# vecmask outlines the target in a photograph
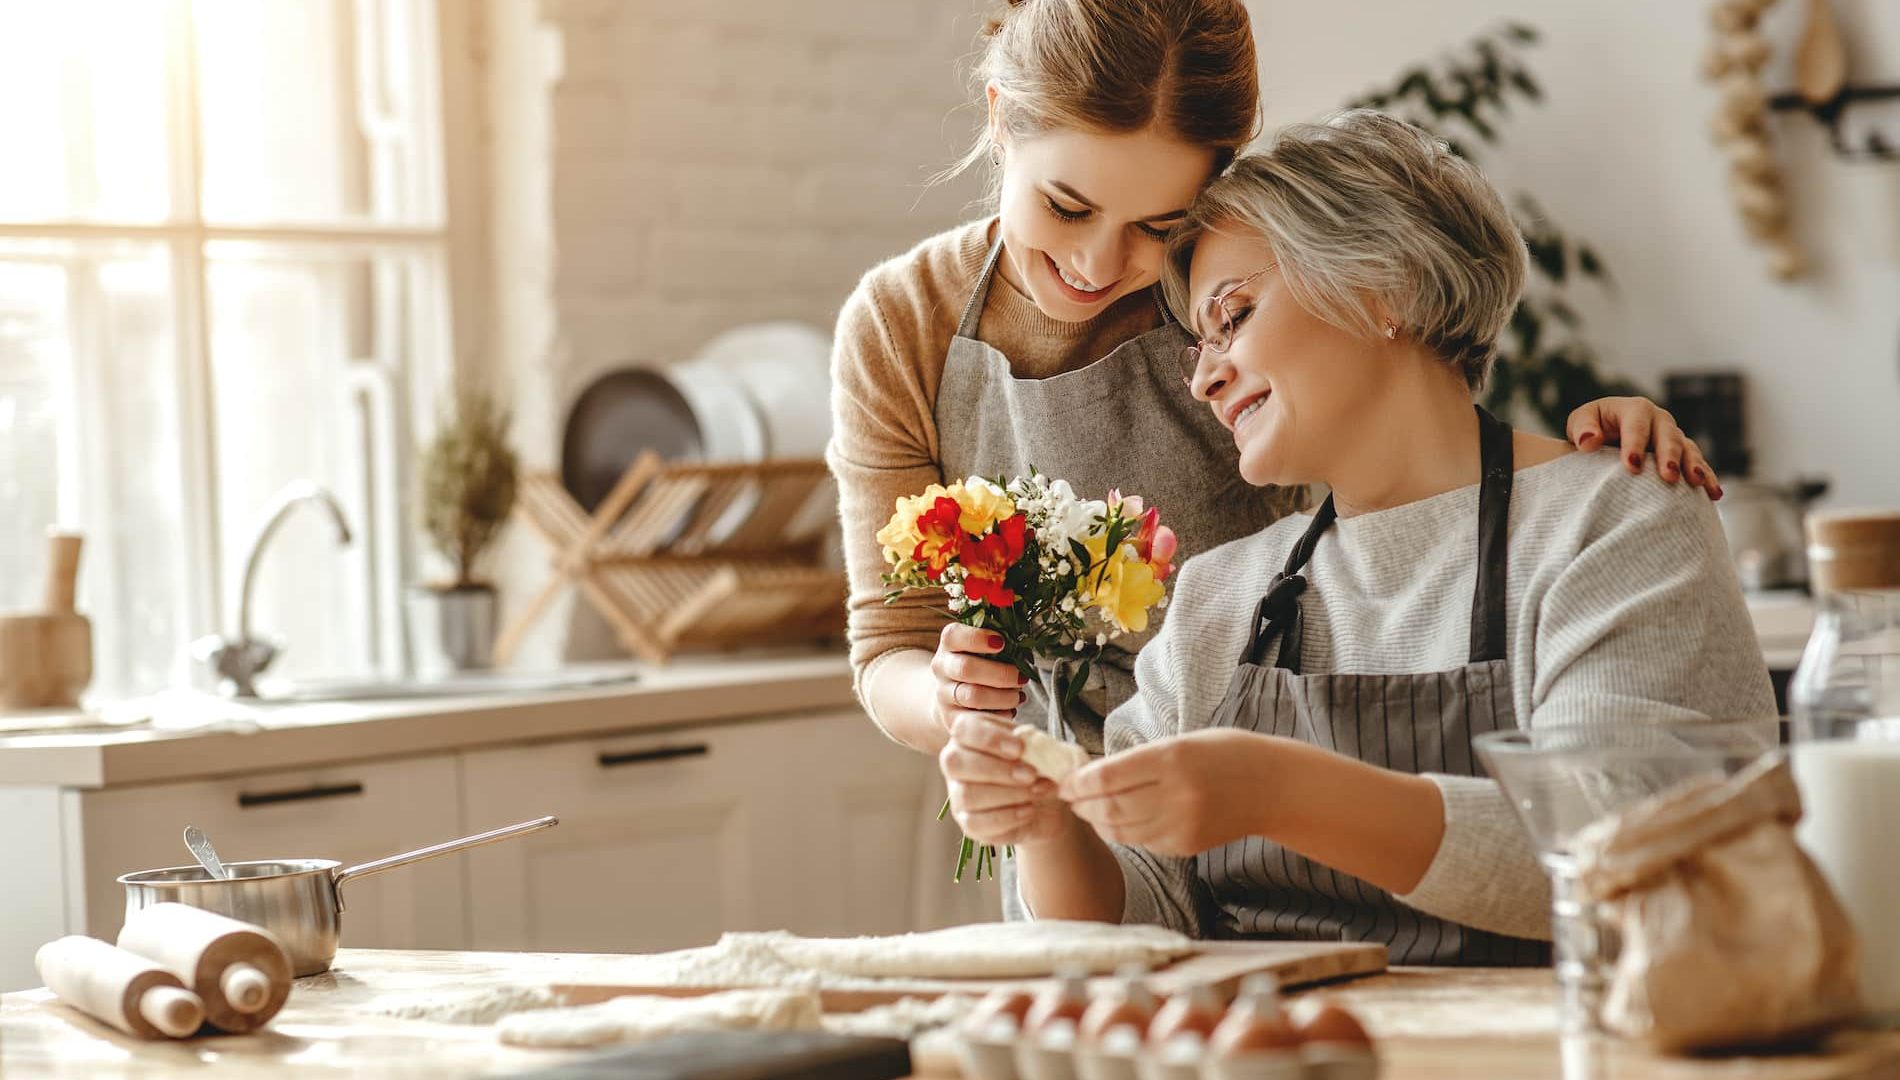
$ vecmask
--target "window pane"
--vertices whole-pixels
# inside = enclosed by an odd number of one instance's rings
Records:
[[[44,533],[49,526],[78,527],[87,539],[80,572],[79,607],[92,619],[95,674],[90,691],[103,699],[152,692],[181,676],[189,625],[184,593],[183,516],[169,262],[164,249],[143,245],[15,244],[0,246],[0,566],[6,585],[0,605],[38,607],[44,572]]]
[[[345,0],[302,0],[296,3],[260,3],[255,0],[195,0],[193,6],[198,58],[203,159],[202,204],[206,220],[221,222],[432,222],[434,202],[422,195],[435,181],[422,175],[434,157],[423,150],[432,135],[420,119],[426,42],[409,40],[425,0],[384,0],[360,4]]]
[[[170,5],[156,0],[0,0],[0,108],[6,140],[5,168],[0,168],[0,220],[96,219],[150,222],[165,217],[169,202],[166,43]]]
[[[274,493],[295,479],[313,479],[338,495],[356,541],[340,550],[334,529],[317,507],[304,507],[275,537],[254,584],[253,632],[278,639],[285,648],[270,674],[294,678],[354,674],[393,667],[401,653],[396,601],[406,527],[396,497],[400,437],[398,373],[406,368],[407,269],[416,256],[347,256],[256,245],[214,244],[209,272],[223,578],[235,599],[248,546]]]

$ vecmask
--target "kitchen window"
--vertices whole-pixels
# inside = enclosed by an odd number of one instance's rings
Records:
[[[230,629],[246,550],[270,495],[292,479],[311,477],[338,493],[357,535],[354,546],[338,550],[330,524],[314,513],[286,521],[258,578],[252,619],[261,632],[289,643],[272,674],[335,674],[401,666],[400,589],[411,563],[403,489],[415,436],[450,383],[448,237],[443,187],[439,26],[432,0],[0,0],[0,106],[8,158],[0,173],[0,607],[37,604],[48,527],[79,528],[86,536],[79,605],[94,621],[95,696],[143,694],[193,677],[186,644],[203,634]]]

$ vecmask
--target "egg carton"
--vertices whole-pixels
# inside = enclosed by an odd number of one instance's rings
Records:
[[[1213,1057],[1198,1046],[1174,1045],[1163,1047],[1087,1047],[1040,1041],[1028,1035],[999,1038],[967,1033],[959,1037],[958,1048],[964,1075],[975,1080],[1375,1080],[1380,1070],[1377,1054],[1361,1047],[1330,1043],[1305,1045],[1296,1051]]]

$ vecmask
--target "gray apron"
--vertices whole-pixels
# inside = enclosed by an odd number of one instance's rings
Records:
[[[1461,668],[1422,674],[1303,674],[1300,668],[1303,622],[1299,603],[1308,581],[1300,574],[1336,515],[1329,496],[1257,608],[1252,638],[1211,724],[1296,739],[1375,765],[1413,773],[1429,771],[1462,776],[1483,776],[1471,742],[1478,733],[1517,727],[1505,654],[1508,517],[1513,475],[1512,430],[1479,407],[1483,470],[1479,503],[1479,548],[1468,663]],[[1408,908],[1382,889],[1309,860],[1261,837],[1251,837],[1196,855],[1197,879],[1206,886],[1210,936],[1224,938],[1264,937],[1377,942],[1388,946],[1393,964],[1547,965],[1549,945],[1473,929]],[[1280,648],[1269,666],[1266,651],[1276,637]]]
[[[1000,239],[992,248],[949,346],[934,412],[944,479],[1025,475],[1033,467],[1051,477],[1068,480],[1080,498],[1101,499],[1112,489],[1142,496],[1178,535],[1181,559],[1265,528],[1280,516],[1285,497],[1275,489],[1257,489],[1240,477],[1233,437],[1180,380],[1176,357],[1192,338],[1163,311],[1163,325],[1122,344],[1086,367],[1039,380],[1014,377],[1008,357],[975,337],[1002,248]],[[1158,630],[1160,612],[1154,612],[1147,632],[1124,636],[1106,648],[1083,690],[1061,717],[1052,716],[1049,687],[1064,676],[1064,665],[1050,667],[1018,712],[1018,720],[1067,737],[1098,757],[1103,751],[1103,718],[1134,693],[1133,656]],[[1012,861],[1001,862],[1005,915],[1019,918]]]

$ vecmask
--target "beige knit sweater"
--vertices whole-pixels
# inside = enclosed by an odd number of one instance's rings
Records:
[[[826,456],[838,483],[849,586],[850,659],[859,687],[877,660],[903,648],[934,649],[944,621],[920,594],[886,607],[881,577],[885,564],[873,535],[887,522],[898,498],[919,494],[931,483],[944,482],[934,412],[947,350],[994,239],[992,217],[941,233],[868,271],[843,306],[836,329],[832,366],[833,433]],[[1158,324],[1158,312],[1147,290],[1123,298],[1090,322],[1068,323],[1049,318],[997,273],[978,324],[978,338],[1006,355],[1019,378],[1046,378],[1083,367]],[[1060,463],[1040,463],[1059,474]]]

